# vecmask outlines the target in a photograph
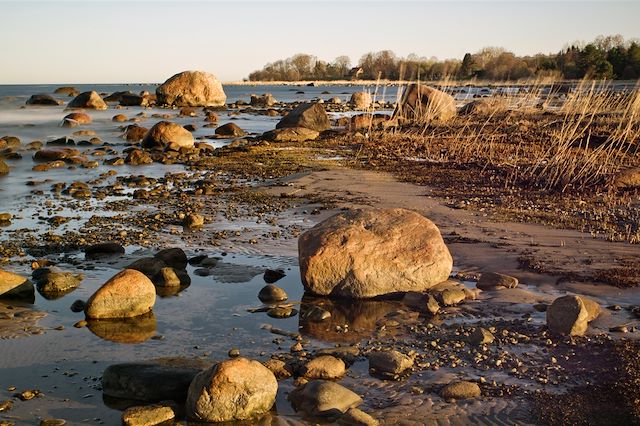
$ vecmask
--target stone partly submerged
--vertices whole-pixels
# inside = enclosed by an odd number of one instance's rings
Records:
[[[260,362],[239,357],[218,363],[209,369],[198,374],[192,382],[189,388],[186,404],[186,414],[188,419],[210,422],[221,422],[254,419],[259,417],[269,411],[275,402],[278,384],[274,374]]]
[[[160,105],[206,107],[220,107],[225,106],[226,98],[222,85],[218,79],[212,74],[201,71],[184,71],[173,76],[166,81],[156,89],[157,101]]]
[[[174,148],[192,148],[194,145],[194,139],[191,133],[183,127],[175,123],[167,121],[160,121],[153,126],[146,134],[142,141],[142,148],[163,148],[167,147]]]
[[[436,121],[445,122],[456,116],[456,106],[455,99],[450,95],[437,89],[421,84],[411,84],[405,90],[401,99],[394,113],[393,118],[415,122],[423,122]]]
[[[278,129],[282,128],[301,127],[321,132],[330,128],[331,126],[326,112],[323,106],[318,103],[303,103],[291,111],[277,123],[276,128]]]
[[[46,94],[34,94],[26,101],[26,105],[35,105],[54,106],[61,105],[62,102],[54,98],[50,95]]]
[[[149,278],[142,273],[132,269],[125,269],[114,276],[110,279],[93,294],[87,302],[85,309],[85,313],[88,318],[94,319],[125,318],[134,317],[147,314],[151,311],[155,303],[156,296],[155,287]]]
[[[68,103],[67,108],[81,108],[101,110],[105,110],[109,107],[98,93],[94,91],[90,91],[81,93]]]
[[[403,209],[370,209],[366,210],[354,210],[338,214],[320,223],[300,236],[298,243],[300,270],[305,290],[318,295],[353,298],[369,298],[388,294],[412,291],[424,291],[449,278],[453,264],[452,258],[436,225],[418,213]]]

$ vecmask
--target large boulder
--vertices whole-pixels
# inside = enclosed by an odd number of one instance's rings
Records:
[[[197,375],[192,382],[189,388],[186,404],[186,414],[189,419],[211,422],[220,422],[253,419],[269,411],[274,404],[278,387],[277,381],[273,373],[260,362],[240,357],[221,362]]]
[[[141,272],[131,269],[125,269],[114,276],[110,279],[93,294],[87,302],[85,309],[85,313],[88,318],[98,319],[109,318],[123,318],[140,316],[151,312],[156,298],[155,288],[150,279]]]
[[[317,103],[303,103],[291,111],[277,123],[276,128],[303,127],[321,132],[330,128],[330,122],[325,110],[321,104]]]
[[[325,220],[300,236],[298,244],[300,268],[303,283],[306,290],[314,294],[353,298],[367,298],[394,293],[412,291],[424,291],[448,278],[452,268],[452,258],[436,225],[418,213],[403,209],[370,209],[344,212]]]
[[[366,109],[370,107],[372,103],[372,98],[370,93],[364,92],[356,92],[351,95],[351,97],[349,102],[353,109]]]
[[[46,94],[35,94],[30,97],[26,102],[27,105],[36,105],[55,106],[60,105],[63,103],[54,98],[50,95]]]
[[[160,121],[153,126],[146,134],[142,142],[142,146],[145,148],[163,148],[167,146],[180,148],[183,147],[192,148],[194,145],[194,138],[190,132],[178,124],[166,121]]]
[[[20,275],[0,269],[0,298],[32,298],[34,295],[34,288],[32,283],[26,278]]]
[[[449,120],[456,115],[456,106],[454,98],[450,95],[437,89],[421,84],[411,84],[406,89],[403,94],[402,98],[394,113],[394,118],[402,119],[410,121],[422,122],[437,121],[444,122]]]
[[[157,101],[160,104],[180,106],[205,106],[220,107],[225,105],[226,97],[222,85],[214,75],[200,71],[186,71],[177,74],[171,77],[156,89]]]
[[[107,105],[97,92],[92,91],[81,93],[71,100],[67,106],[69,108],[81,108],[102,110],[106,110],[108,107]]]

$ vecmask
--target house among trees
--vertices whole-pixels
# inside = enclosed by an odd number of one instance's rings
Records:
[[[364,69],[361,67],[354,67],[349,71],[348,76],[351,80],[356,80],[360,78],[361,78],[364,73]]]

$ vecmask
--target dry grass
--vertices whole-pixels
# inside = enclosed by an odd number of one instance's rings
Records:
[[[389,127],[383,130],[367,129],[359,140],[351,134],[331,141],[324,140],[317,145],[342,150],[354,166],[389,171],[405,180],[431,186],[436,194],[461,202],[472,208],[491,209],[508,218],[576,229],[617,241],[640,242],[640,207],[637,190],[618,191],[611,183],[613,175],[626,168],[640,166],[638,147],[640,140],[640,90],[620,94],[610,86],[584,81],[573,94],[559,96],[549,92],[546,83],[528,86],[528,91],[500,96],[503,107],[457,117],[445,123],[416,122],[406,125]]]

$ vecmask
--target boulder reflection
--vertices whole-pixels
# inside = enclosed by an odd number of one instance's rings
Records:
[[[88,320],[88,327],[91,332],[102,339],[114,342],[131,344],[136,343],[141,343],[153,337],[156,333],[157,324],[155,316],[152,311],[149,314],[133,318],[119,319],[110,319]]]
[[[378,328],[377,322],[384,319],[387,315],[403,307],[401,302],[393,300],[373,300],[369,299],[361,300],[335,300],[305,294],[302,299],[299,318],[300,331],[304,336],[335,343],[354,343],[374,334]],[[332,317],[320,322],[310,321],[308,313],[316,306],[330,312]]]

